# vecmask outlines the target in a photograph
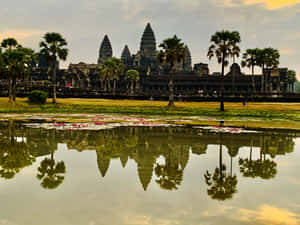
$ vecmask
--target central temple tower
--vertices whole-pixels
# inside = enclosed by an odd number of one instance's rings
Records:
[[[141,41],[140,45],[140,49],[141,55],[143,55],[147,57],[155,57],[156,55],[156,42],[154,33],[151,27],[150,23],[148,23],[144,31]]]
[[[156,42],[154,33],[151,27],[150,23],[148,23],[143,33],[142,38],[140,44],[140,50],[135,57],[135,66],[141,70],[142,72],[146,72],[148,74],[155,72],[157,72],[158,66],[158,62],[156,58],[157,53],[156,46]]]

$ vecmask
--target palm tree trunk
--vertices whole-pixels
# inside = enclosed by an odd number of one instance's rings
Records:
[[[134,80],[131,80],[131,95],[134,95],[134,89],[133,91],[134,87]]]
[[[168,106],[171,107],[175,106],[174,101],[174,88],[173,84],[174,80],[174,75],[175,71],[173,67],[174,67],[173,62],[171,65],[170,77],[169,84],[169,102]]]
[[[56,60],[53,66],[53,75],[52,79],[53,89],[53,96],[52,103],[55,104],[56,104]]]
[[[105,79],[104,82],[104,91],[106,94],[107,90],[107,79]]]
[[[14,101],[12,99],[13,94],[12,93],[12,84],[13,82],[11,77],[9,80],[9,102],[10,102]]]
[[[114,79],[113,82],[113,95],[115,95],[116,89],[116,79]]]
[[[15,102],[16,100],[16,78],[14,75],[12,82],[12,101]]]
[[[264,88],[265,84],[265,79],[264,68],[264,64],[262,67],[262,72],[261,87],[261,92],[264,93],[265,91],[265,86]]]
[[[222,172],[223,168],[222,164],[223,166],[222,161],[222,143],[220,143],[219,150],[219,165],[220,173],[220,177],[222,177]]]
[[[225,59],[225,56],[223,52],[222,61],[222,72],[220,82],[220,111],[223,112],[224,110],[224,85],[223,81],[224,75]]]
[[[253,91],[251,92],[255,93],[256,91],[255,85],[254,74],[254,65],[252,65],[252,87]]]

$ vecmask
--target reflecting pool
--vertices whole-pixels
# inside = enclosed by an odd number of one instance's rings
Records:
[[[300,134],[294,132],[262,131],[236,134],[232,133],[215,133],[205,129],[186,127],[117,127],[101,130],[64,130],[31,128],[13,120],[0,123],[0,224],[15,225],[124,225],[177,225],[222,224],[226,225],[243,224],[280,225],[300,225]]]

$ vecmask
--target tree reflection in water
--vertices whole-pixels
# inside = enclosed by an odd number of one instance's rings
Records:
[[[222,139],[222,134],[220,134],[219,155],[219,167],[216,167],[213,174],[212,174],[207,170],[205,174],[204,175],[206,184],[208,185],[207,194],[213,199],[219,200],[223,201],[232,198],[234,193],[238,192],[237,191],[236,187],[238,182],[237,180],[237,176],[236,175],[232,175],[232,171],[229,173],[226,172],[226,167],[223,163],[222,150],[223,146]],[[231,164],[232,166],[232,162],[231,160]]]
[[[64,161],[56,161],[54,156],[58,143],[65,143],[69,149],[75,149],[79,152],[90,150],[96,153],[96,162],[101,176],[108,176],[112,159],[118,159],[124,169],[130,160],[136,164],[138,178],[142,188],[146,190],[151,183],[154,172],[156,185],[165,190],[175,190],[179,189],[183,181],[185,169],[189,163],[190,154],[200,158],[205,157],[208,145],[219,145],[219,165],[212,172],[206,171],[204,180],[207,185],[207,194],[213,199],[224,200],[232,198],[237,191],[237,178],[233,171],[235,157],[239,155],[240,148],[250,146],[250,155],[246,158],[239,158],[239,171],[246,177],[268,179],[275,178],[277,171],[277,166],[274,158],[278,155],[284,155],[293,151],[295,134],[270,132],[233,135],[234,134],[216,134],[203,132],[199,135],[200,130],[181,127],[147,128],[122,127],[110,130],[90,131],[73,130],[69,131],[37,129],[27,128],[18,123],[12,121],[0,123],[0,178],[11,179],[24,168],[33,164],[36,157],[45,157],[38,166],[37,177],[41,182],[42,187],[48,189],[54,189],[60,186],[65,179],[66,167]],[[230,157],[230,163],[227,169],[223,162],[223,147],[227,148],[227,153]],[[252,148],[260,148],[260,158],[253,160],[252,155]]]
[[[51,149],[50,158],[46,158],[42,160],[39,167],[38,166],[38,171],[37,178],[42,181],[41,182],[41,186],[46,189],[56,189],[63,182],[66,171],[65,163],[63,161],[57,162],[55,161],[54,156],[54,152],[57,145],[56,138],[56,130],[51,130],[45,141],[49,143],[49,145],[54,145]]]
[[[13,179],[16,174],[20,172],[20,170],[28,166],[32,165],[33,162],[35,162],[35,157],[29,152],[29,148],[23,136],[22,131],[17,129],[19,128],[17,126],[12,119],[8,122],[8,126],[1,130],[0,141],[1,148],[0,149],[0,177],[7,179]]]

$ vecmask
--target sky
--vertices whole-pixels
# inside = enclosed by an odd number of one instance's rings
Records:
[[[105,34],[109,36],[112,44],[114,57],[119,57],[126,43],[133,55],[138,51],[141,37],[147,22],[150,22],[156,37],[157,45],[163,40],[176,34],[183,42],[189,46],[192,56],[193,63],[209,63],[210,72],[220,71],[220,66],[213,60],[209,61],[206,56],[210,41],[210,37],[218,30],[239,30],[242,41],[240,45],[242,52],[248,48],[257,48],[271,47],[279,49],[281,54],[280,66],[295,70],[300,81],[300,0],[160,0],[111,0],[107,1],[99,0],[11,0],[4,3],[0,9],[0,40],[9,37],[14,37],[24,46],[39,50],[39,43],[46,32],[59,32],[65,37],[68,43],[69,53],[68,60],[60,64],[65,68],[71,63],[96,63],[100,44]],[[247,74],[250,70],[243,69]]]

